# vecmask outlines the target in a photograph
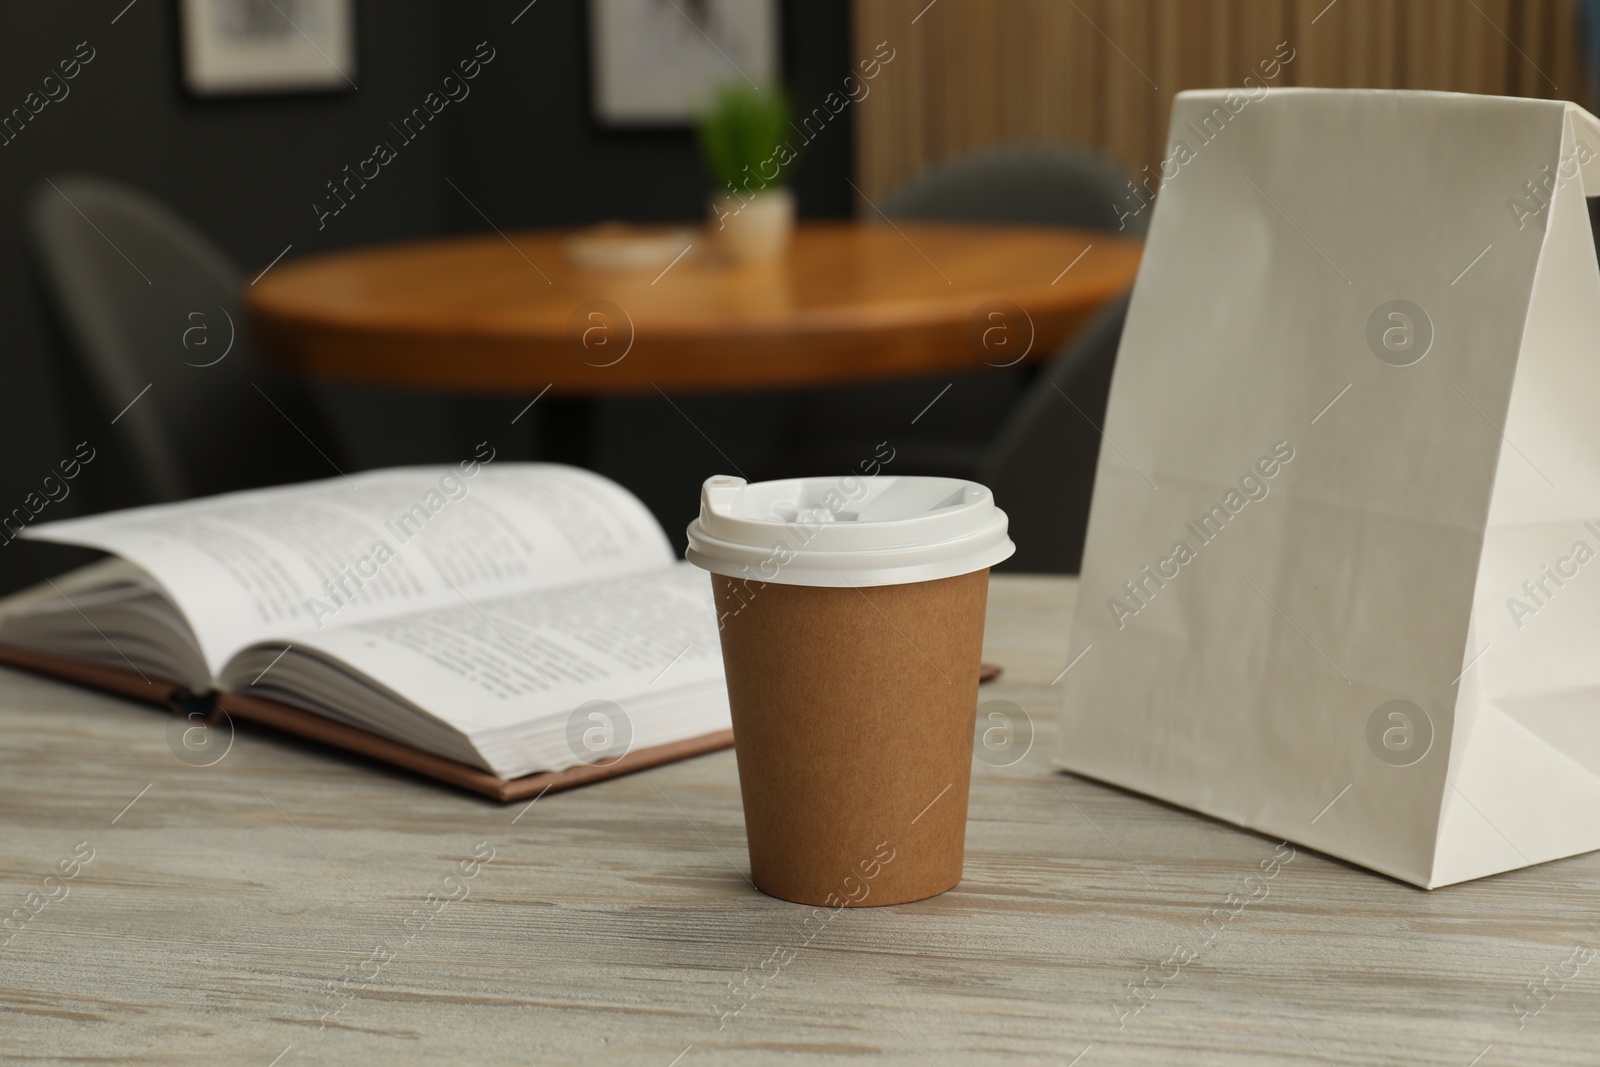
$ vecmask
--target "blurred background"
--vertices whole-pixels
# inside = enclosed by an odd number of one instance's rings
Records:
[[[557,458],[591,465],[640,495],[679,542],[707,475],[845,471],[889,441],[888,473],[950,473],[987,479],[1027,539],[1014,567],[1075,571],[1122,306],[1137,258],[1103,258],[1144,232],[1158,185],[1172,95],[1187,88],[1381,87],[1591,100],[1585,4],[1555,0],[501,0],[456,5],[433,0],[87,0],[72,4],[0,4],[0,456],[0,511],[7,528],[200,493],[400,464],[459,461],[488,439],[501,459]],[[914,321],[890,366],[805,375],[804,383],[742,381],[661,389],[640,378],[626,388],[444,387],[385,381],[383,372],[318,374],[305,337],[292,361],[270,358],[284,331],[258,330],[244,294],[256,280],[285,298],[294,267],[329,252],[482,232],[522,250],[525,229],[590,232],[595,256],[626,254],[629,230],[584,231],[599,223],[703,225],[721,174],[708,135],[747,136],[760,122],[729,106],[707,134],[715,80],[776,92],[804,152],[784,174],[800,223],[777,268],[648,265],[694,277],[704,329],[741,322],[767,286],[798,307],[834,273],[834,298],[889,323]],[[819,219],[892,227],[951,287],[1034,312],[1049,342],[1018,364],[992,358],[981,306],[939,306],[940,277],[864,283],[859,296],[805,244]],[[1067,232],[1060,275],[1006,284],[1007,231]],[[84,557],[54,545],[17,547],[0,537],[0,590],[51,575]],[[83,441],[95,455],[61,495],[40,485]],[[375,179],[337,186],[387,138],[396,148]],[[935,247],[920,225],[974,225]],[[942,353],[919,372],[915,348],[922,335]],[[205,376],[236,322],[239,348]],[[450,99],[402,130],[407,116],[442,92]],[[1017,488],[1043,475],[1058,491],[1034,495]],[[534,269],[591,270],[548,260]],[[956,336],[972,358],[950,355]]]

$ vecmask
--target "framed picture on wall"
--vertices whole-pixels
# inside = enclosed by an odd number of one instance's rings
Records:
[[[180,0],[183,74],[185,86],[194,94],[206,96],[354,90],[355,84],[354,0]]]
[[[589,0],[592,95],[596,117],[603,124],[617,126],[669,126],[690,124],[719,85],[732,81],[768,88],[779,76],[779,0]]]

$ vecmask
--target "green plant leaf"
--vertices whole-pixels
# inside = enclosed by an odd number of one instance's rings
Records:
[[[718,184],[718,192],[739,190],[754,192],[783,185],[798,153],[785,143],[789,120],[789,105],[786,95],[779,91],[758,89],[741,83],[730,83],[719,88],[696,126],[699,143],[707,167]]]

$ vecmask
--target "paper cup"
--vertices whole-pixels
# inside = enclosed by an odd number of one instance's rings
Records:
[[[690,528],[689,560],[710,570],[720,627],[754,884],[770,895],[799,903],[837,907],[899,904],[936,895],[958,884],[962,872],[972,744],[989,567],[1012,554],[1005,518],[983,486],[951,479],[882,477],[871,479],[806,479],[748,485],[738,478],[712,478],[704,486],[701,517]]]

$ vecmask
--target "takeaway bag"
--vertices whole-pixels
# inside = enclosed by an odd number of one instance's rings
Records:
[[[1161,185],[1110,392],[1066,674],[1059,766],[1433,888],[1600,848],[1600,375],[1600,278],[1584,194],[1600,193],[1600,122],[1572,103],[1424,92],[1282,89],[1252,98],[1214,90],[1177,96]]]

